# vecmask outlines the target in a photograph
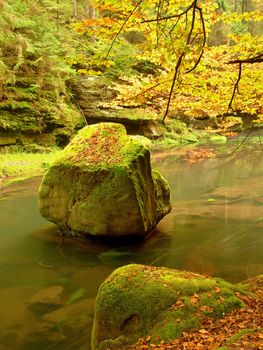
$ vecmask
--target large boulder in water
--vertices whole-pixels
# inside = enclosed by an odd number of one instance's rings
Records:
[[[160,219],[171,210],[169,185],[158,172],[151,170],[150,153],[146,147],[127,136],[124,126],[113,123],[101,123],[83,128],[61,154],[45,175],[42,181],[39,192],[39,206],[42,216],[48,220],[57,224],[63,232],[75,235],[112,236],[125,236],[136,235],[141,236],[153,230]]]

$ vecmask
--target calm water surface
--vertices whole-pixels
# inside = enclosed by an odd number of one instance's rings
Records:
[[[195,163],[186,161],[194,148],[165,152],[158,152],[153,155],[154,166],[161,171],[170,184],[173,204],[173,211],[159,223],[157,231],[145,241],[134,245],[113,247],[95,243],[66,240],[57,234],[57,227],[42,219],[37,210],[37,191],[40,179],[17,184],[0,191],[0,233],[1,237],[0,258],[0,350],[88,350],[89,346],[93,312],[94,298],[100,284],[116,267],[133,262],[184,269],[221,277],[234,282],[244,280],[263,272],[263,252],[262,248],[263,216],[263,150],[260,143],[247,143],[230,157],[218,157]],[[51,286],[63,286],[64,292],[62,301],[64,305],[56,309],[34,309],[30,306],[33,296]],[[220,154],[223,146],[213,146]],[[229,146],[229,151],[236,146],[233,141]]]

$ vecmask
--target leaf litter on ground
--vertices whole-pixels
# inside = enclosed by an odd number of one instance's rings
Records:
[[[262,280],[256,280],[252,288],[250,296],[242,296],[237,293],[237,295],[247,306],[243,308],[234,310],[220,318],[216,319],[209,317],[204,318],[200,330],[194,330],[184,331],[179,338],[171,340],[167,342],[162,341],[158,343],[149,334],[145,339],[141,339],[135,344],[127,347],[126,350],[146,350],[150,349],[167,350],[250,350],[263,350],[263,287]]]

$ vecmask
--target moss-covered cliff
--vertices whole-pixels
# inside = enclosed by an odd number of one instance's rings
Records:
[[[0,5],[0,24],[1,28],[0,37],[0,145],[24,144],[33,143],[45,145],[62,145],[66,143],[73,130],[83,124],[83,118],[77,108],[70,103],[70,99],[66,87],[66,80],[74,74],[69,64],[65,61],[65,57],[69,57],[74,51],[74,37],[69,25],[72,14],[72,2],[68,0],[61,4],[52,0],[45,0],[33,2],[27,0],[22,2],[17,0],[1,0]]]

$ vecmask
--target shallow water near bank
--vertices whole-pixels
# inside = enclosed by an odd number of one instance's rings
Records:
[[[262,248],[263,216],[263,150],[258,138],[242,145],[232,156],[226,156],[226,149],[230,153],[240,141],[233,141],[226,145],[213,146],[209,145],[196,147],[216,150],[218,156],[191,164],[191,152],[195,147],[153,153],[153,165],[163,174],[170,184],[173,206],[173,211],[160,222],[155,233],[145,241],[130,245],[107,246],[103,244],[66,239],[59,235],[56,226],[42,219],[37,208],[37,191],[40,179],[36,179],[13,185],[2,190],[0,196],[0,233],[1,237],[0,254],[0,350],[89,350],[90,334],[92,322],[94,299],[100,284],[115,268],[130,263],[141,263],[183,269],[221,277],[233,282],[245,280],[263,272],[263,252]],[[33,310],[30,306],[30,299],[40,291],[54,285],[64,286],[62,305],[55,310]]]

